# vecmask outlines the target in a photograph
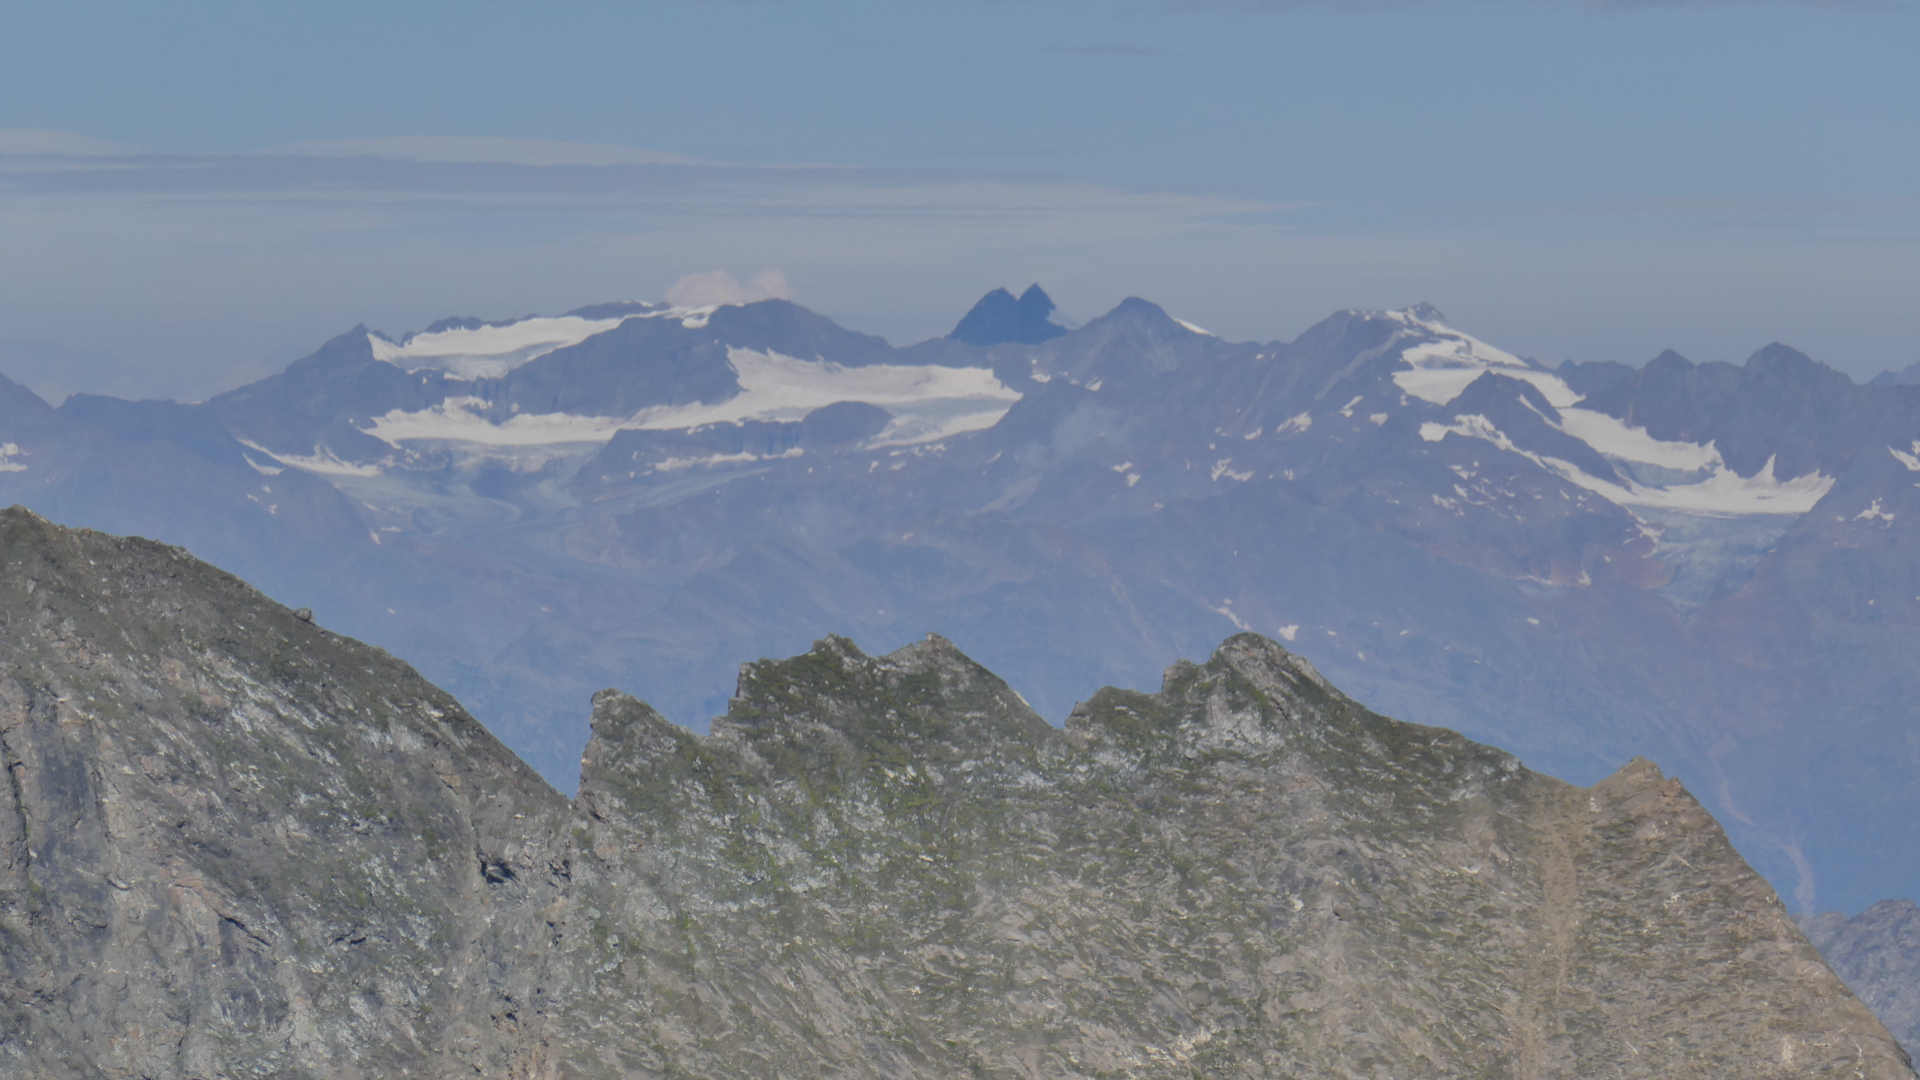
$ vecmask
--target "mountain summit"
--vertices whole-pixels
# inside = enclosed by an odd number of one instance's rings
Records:
[[[976,1077],[1482,1077],[1816,1078],[1914,1080],[1905,1054],[1827,967],[1699,802],[1643,759],[1584,789],[1534,772],[1504,751],[1371,713],[1272,640],[1240,633],[1199,664],[1175,663],[1157,693],[1100,690],[1056,730],[1002,680],[935,635],[876,658],[833,636],[799,657],[745,665],[726,714],[701,737],[617,690],[597,694],[578,798],[569,805],[444,694],[389,656],[334,634],[172,547],[51,525],[18,508],[0,513],[1,754],[12,792],[0,805],[0,1056],[10,1078],[740,1078],[955,1080]]]
[[[1508,747],[1548,771],[1590,784],[1636,754],[1656,758],[1714,800],[1744,852],[1807,913],[1920,894],[1920,804],[1910,702],[1920,697],[1920,392],[1860,385],[1785,348],[1765,348],[1744,366],[1666,356],[1641,367],[1588,363],[1550,369],[1452,326],[1435,308],[1338,312],[1290,342],[1238,342],[1200,331],[1140,298],[1056,335],[1044,291],[981,301],[955,337],[896,347],[782,300],[694,308],[631,301],[503,322],[464,318],[392,335],[358,327],[280,374],[197,405],[74,397],[56,411],[21,391],[0,398],[0,503],[17,500],[56,520],[180,543],[338,628],[417,661],[551,781],[571,786],[589,730],[581,703],[603,686],[642,686],[662,713],[696,728],[724,710],[739,656],[788,655],[829,634],[856,636],[886,652],[938,627],[1057,720],[1100,685],[1151,686],[1167,664],[1243,629],[1275,636],[1386,711]]]
[[[1056,305],[1038,284],[1033,284],[1017,299],[1004,288],[997,288],[985,295],[961,320],[948,338],[968,344],[986,346],[1009,343],[1038,344],[1067,333],[1067,329],[1049,320]]]

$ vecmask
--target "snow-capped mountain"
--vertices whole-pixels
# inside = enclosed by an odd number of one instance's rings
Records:
[[[1663,355],[1646,365],[1533,363],[1455,328],[1434,308],[1339,312],[1291,342],[1229,343],[1136,298],[1076,329],[1050,322],[1052,303],[1039,288],[988,295],[951,335],[900,349],[783,301],[690,308],[628,302],[513,320],[448,319],[408,335],[354,328],[277,375],[197,406],[76,396],[56,411],[10,383],[0,397],[0,482],[7,496],[57,520],[180,542],[342,631],[389,647],[462,696],[503,738],[559,782],[573,775],[591,691],[628,685],[684,723],[721,712],[739,656],[793,654],[832,631],[884,650],[937,630],[1003,674],[1054,720],[1101,683],[1150,687],[1171,659],[1203,653],[1234,627],[1280,637],[1373,707],[1507,746],[1540,767],[1587,782],[1644,753],[1708,794],[1747,855],[1801,906],[1851,907],[1920,889],[1920,839],[1895,826],[1920,810],[1920,735],[1907,706],[1920,690],[1920,567],[1910,538],[1920,512],[1920,386],[1861,386],[1780,345],[1737,367]]]

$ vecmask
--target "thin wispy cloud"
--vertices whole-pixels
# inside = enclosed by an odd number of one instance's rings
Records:
[[[33,129],[0,129],[0,156],[53,156],[62,157],[117,156],[135,153],[132,148],[106,140],[64,131]]]
[[[1206,193],[1129,188],[1055,175],[938,168],[804,167],[723,164],[642,149],[505,139],[354,140],[249,153],[64,155],[45,152],[89,145],[84,140],[36,137],[0,154],[0,340],[64,343],[73,349],[128,359],[60,386],[61,392],[133,385],[143,394],[203,396],[257,370],[261,357],[294,358],[359,320],[404,333],[451,312],[523,313],[612,299],[670,299],[687,305],[793,296],[804,283],[806,302],[829,310],[854,295],[874,312],[849,320],[862,329],[913,340],[944,329],[979,280],[1016,265],[1057,282],[1085,257],[1107,266],[1120,251],[1163,251],[1192,237],[1284,233],[1290,204]],[[780,267],[741,278],[704,267]],[[59,355],[37,345],[27,359]]]
[[[437,136],[409,136],[299,142],[287,145],[282,152],[298,156],[369,157],[442,163],[600,166],[609,165],[717,165],[725,163],[701,160],[687,155],[608,144],[593,144],[522,138]]]
[[[1124,57],[1156,57],[1168,55],[1165,51],[1160,49],[1128,44],[1102,45],[1058,46],[1043,50],[1050,53],[1074,55]]]
[[[1920,13],[1920,0],[1174,0],[1166,5],[1169,10],[1265,12],[1275,13],[1313,9],[1359,12],[1380,12],[1448,7],[1483,7],[1543,8],[1554,7],[1595,12],[1626,12],[1668,10],[1710,11],[1781,7],[1805,8],[1843,12]]]
[[[1023,225],[1121,217],[1175,221],[1271,214],[1297,208],[1292,204],[1191,193],[1132,190],[1065,177],[942,169],[726,165],[685,156],[624,147],[508,139],[419,139],[346,140],[250,154],[121,155],[105,170],[85,158],[51,166],[0,150],[0,190],[16,198],[131,199],[147,205],[379,207],[391,212],[445,209],[515,211],[882,218],[982,224],[997,218]]]

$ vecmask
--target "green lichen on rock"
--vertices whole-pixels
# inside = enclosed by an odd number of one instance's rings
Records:
[[[836,638],[793,660],[747,665],[734,704],[704,738],[651,719],[647,737],[673,749],[649,764],[616,743],[632,699],[602,698],[579,802],[597,821],[573,894],[574,910],[636,927],[699,927],[701,948],[685,962],[566,985],[550,1021],[558,1064],[613,1076],[621,1011],[642,1016],[657,1075],[841,1076],[1739,1076],[1910,1075],[1897,1050],[1798,937],[1780,906],[1694,800],[1642,762],[1590,790],[1529,773],[1511,756],[1448,732],[1384,719],[1351,702],[1279,645],[1248,634],[1228,641],[1206,664],[1176,664],[1159,694],[1100,691],[1058,731],[1044,725],[1004,686],[937,638],[877,659]],[[563,940],[554,983],[593,964]],[[652,954],[674,951],[663,930]]]
[[[1175,664],[1158,694],[1101,690],[1055,730],[1001,681],[937,637],[876,658],[835,637],[796,658],[747,664],[727,714],[698,736],[615,690],[597,695],[579,795],[569,807],[449,699],[392,658],[300,620],[232,578],[161,545],[63,530],[17,510],[0,515],[0,751],[9,777],[0,834],[0,1072],[9,1077],[391,1076],[784,1078],[1605,1077],[1912,1077],[1899,1048],[1823,964],[1697,801],[1644,761],[1587,790],[1532,773],[1504,752],[1366,711],[1277,644],[1248,634],[1228,640],[1205,662]]]

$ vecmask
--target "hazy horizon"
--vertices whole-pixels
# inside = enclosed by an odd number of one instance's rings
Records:
[[[1913,3],[1252,3],[947,2],[908,6],[793,0],[767,3],[342,5],[302,12],[200,2],[158,12],[117,3],[9,5],[0,24],[0,370],[53,389],[192,398],[259,378],[359,322],[398,333],[453,314],[503,318],[617,299],[658,299],[689,274],[781,275],[794,301],[897,344],[943,333],[988,288],[1039,282],[1082,321],[1136,294],[1234,340],[1287,340],[1336,309],[1435,304],[1476,335],[1551,364],[1570,358],[1643,363],[1663,349],[1733,363],[1779,340],[1861,380],[1920,360],[1902,318],[1920,263],[1920,149],[1911,137]]]

